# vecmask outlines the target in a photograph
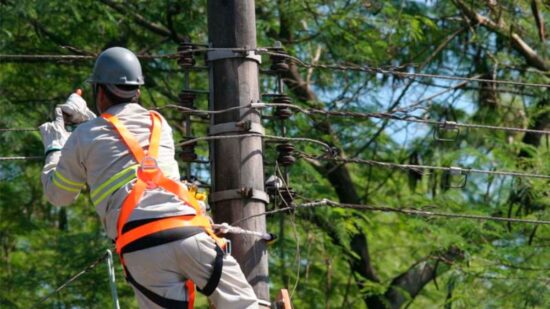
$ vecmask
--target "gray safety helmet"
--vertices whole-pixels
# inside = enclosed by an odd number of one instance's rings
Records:
[[[87,81],[94,84],[119,85],[144,85],[144,80],[140,63],[138,59],[134,53],[126,48],[118,47],[112,47],[102,52],[98,57],[95,63],[92,76]]]

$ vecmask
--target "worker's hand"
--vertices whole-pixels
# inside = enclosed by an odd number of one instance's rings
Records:
[[[70,133],[66,131],[64,124],[62,108],[56,106],[55,113],[55,120],[51,122],[43,123],[39,128],[46,153],[56,150],[61,150],[70,135]]]
[[[96,115],[88,108],[85,100],[77,93],[72,93],[69,97],[65,103],[58,106],[62,109],[62,110],[68,117],[68,121],[75,124],[79,124],[88,120],[96,118]]]

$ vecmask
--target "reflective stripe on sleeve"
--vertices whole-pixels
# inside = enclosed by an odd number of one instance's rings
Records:
[[[100,203],[114,192],[132,180],[136,178],[136,173],[138,165],[133,165],[119,172],[106,181],[97,188],[93,190],[91,194],[91,198],[94,205],[98,205]]]
[[[77,193],[81,190],[85,183],[83,182],[81,183],[69,180],[56,170],[51,177],[53,183],[59,188],[66,191],[71,192]]]
[[[78,182],[70,180],[65,177],[60,173],[57,170],[54,175],[60,179],[64,182],[70,185],[71,185],[75,186],[80,187],[84,186],[85,182]]]

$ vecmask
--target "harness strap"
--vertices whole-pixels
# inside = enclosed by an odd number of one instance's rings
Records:
[[[122,230],[123,226],[128,220],[132,212],[139,202],[146,188],[146,183],[139,179],[135,183],[133,188],[124,201],[122,205],[117,223],[117,231],[118,238],[123,235]]]
[[[161,129],[161,115],[154,111],[150,111],[151,123],[152,123],[151,132],[150,142],[148,150],[148,155],[154,158],[158,158],[158,152],[160,143]]]
[[[188,303],[189,301],[188,309],[192,309],[194,308],[195,292],[195,285],[193,281],[189,279],[185,281],[185,283],[188,295]]]
[[[222,249],[216,244],[216,252],[217,254],[214,261],[213,266],[213,270],[211,275],[204,288],[197,288],[198,291],[207,296],[210,296],[215,290],[218,285],[221,278],[223,267],[223,261],[224,253]]]
[[[182,216],[160,219],[140,226],[120,235],[119,236],[116,241],[116,249],[119,254],[123,251],[126,246],[148,235],[167,230],[185,227],[201,227],[205,229],[209,229],[210,223],[206,216],[196,215],[194,216]]]
[[[103,113],[101,116],[107,121],[112,124],[115,129],[119,135],[121,139],[128,148],[132,154],[137,163],[141,162],[144,156],[144,152],[142,148],[137,141],[127,129],[127,128],[123,126],[119,119],[117,117],[107,113]]]

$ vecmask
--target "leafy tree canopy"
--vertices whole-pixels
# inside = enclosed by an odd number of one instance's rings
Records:
[[[302,107],[336,111],[397,113],[401,117],[545,130],[550,126],[548,87],[495,83],[490,80],[518,81],[524,83],[549,84],[550,64],[546,22],[550,17],[550,4],[544,0],[494,1],[448,1],[257,0],[256,8],[258,46],[267,47],[280,40],[288,53],[308,63],[361,67],[367,71],[304,67],[293,61],[283,77],[286,92]],[[289,288],[296,308],[431,308],[435,307],[456,308],[546,308],[550,303],[548,280],[550,230],[548,226],[406,215],[395,213],[321,207],[268,216],[269,231],[277,233],[281,239],[269,248],[272,295],[280,288]],[[298,193],[296,203],[327,198],[338,202],[512,218],[547,220],[549,201],[546,179],[478,174],[452,175],[439,171],[391,169],[369,164],[344,163],[331,160],[315,145],[298,144],[298,162],[288,169],[290,186]],[[140,55],[173,54],[184,39],[207,44],[206,0],[171,1],[26,1],[4,0],[0,2],[0,54],[16,55],[53,54],[94,56],[108,46],[126,46]],[[86,193],[68,208],[54,208],[43,196],[39,178],[42,161],[0,161],[0,308],[27,308],[110,248]],[[475,129],[450,130],[432,125],[385,119],[296,114],[285,123],[288,136],[317,138],[339,149],[339,157],[376,161],[550,174],[548,137],[543,134]],[[0,128],[35,128],[51,118],[53,109],[78,87],[84,88],[84,97],[91,103],[91,89],[84,83],[93,66],[92,59],[81,61],[46,61],[0,58]],[[177,103],[185,75],[173,58],[143,59],[146,81],[141,104],[150,108]],[[102,264],[44,303],[43,308],[107,308],[111,305],[106,266]],[[40,156],[43,151],[38,131],[12,132],[0,131],[0,156]],[[285,172],[275,164],[277,154],[272,144],[265,143],[266,176]],[[267,73],[269,62],[261,68],[261,93],[273,93],[277,88],[277,78]],[[176,141],[184,138],[181,112],[170,109],[162,110],[175,129]],[[190,86],[194,89],[208,90],[207,71],[191,71]],[[119,279],[118,286],[122,308],[136,307],[130,288]],[[406,76],[398,72],[482,78],[482,82]],[[207,120],[192,116],[194,136],[206,135]],[[208,183],[208,165],[191,164],[192,173]],[[273,136],[281,133],[281,123],[267,118],[263,124]],[[208,159],[208,144],[199,144],[199,157]],[[197,108],[208,109],[207,96],[199,96]],[[204,298],[197,307],[207,307]],[[187,165],[181,162],[182,175]]]

